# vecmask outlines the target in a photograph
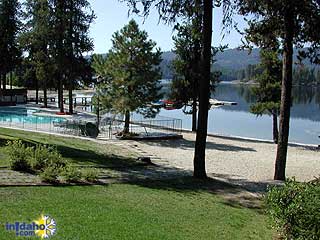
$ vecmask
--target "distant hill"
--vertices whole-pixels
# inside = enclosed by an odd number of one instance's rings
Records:
[[[249,50],[228,49],[223,52],[219,52],[216,57],[217,61],[214,65],[214,69],[222,71],[223,74],[222,79],[227,81],[231,80],[235,80],[235,73],[240,70],[245,69],[249,65],[255,65],[260,63],[259,49],[253,49],[249,54]],[[162,70],[163,74],[163,78],[172,78],[172,74],[171,63],[175,56],[174,52],[164,52],[162,56],[163,60],[160,66]],[[297,49],[294,52],[294,61],[297,61]],[[307,60],[303,63],[308,66],[312,66]]]
[[[228,49],[223,52],[219,52],[216,57],[217,61],[214,65],[213,68],[222,72],[222,81],[228,81],[235,80],[237,75],[237,71],[244,69],[249,65],[255,65],[260,63],[259,49],[253,49],[250,54],[248,50]],[[162,54],[162,61],[160,66],[162,73],[162,78],[166,79],[170,79],[173,77],[172,62],[176,57],[175,53],[169,51]],[[297,61],[297,49],[294,52],[294,60]],[[305,64],[310,66],[311,64],[306,60]],[[105,56],[107,54],[102,54]]]
[[[260,62],[260,58],[259,54],[260,50],[258,49],[253,49],[249,55],[249,51],[245,50],[232,49],[228,49],[223,52],[219,52],[216,57],[217,61],[215,65],[220,67],[223,68],[231,70],[238,70],[246,68],[249,64],[254,65],[259,63]]]

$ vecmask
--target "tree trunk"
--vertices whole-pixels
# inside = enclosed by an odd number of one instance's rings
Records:
[[[195,132],[197,131],[197,99],[195,98],[193,98],[192,114],[192,131]]]
[[[97,119],[97,126],[99,130],[100,127],[100,101],[99,92],[97,95],[97,107],[96,111]]]
[[[64,42],[65,24],[63,20],[63,17],[65,13],[65,1],[63,0],[57,0],[56,3],[57,24],[57,33],[56,31],[57,37],[57,47],[58,57],[57,55],[58,61],[58,72],[59,70],[58,79],[58,99],[60,111],[62,113],[64,113],[63,91],[63,81],[65,78],[64,72],[65,66],[65,57],[63,48],[64,46]]]
[[[274,143],[276,143],[277,145],[278,141],[278,136],[279,135],[278,128],[278,119],[277,119],[278,117],[276,112],[274,111],[272,112],[273,124],[273,137]]]
[[[36,91],[36,104],[40,103],[39,102],[39,91],[38,80],[36,76],[34,76],[36,80],[35,79],[36,82],[35,83],[36,87],[35,85]]]
[[[72,82],[71,84],[72,80],[70,80],[69,89],[69,114],[73,114],[73,91]]]
[[[125,114],[125,124],[123,132],[124,134],[128,134],[130,131],[129,126],[130,128],[130,111],[126,111]]]
[[[0,75],[0,102],[2,102],[3,93],[2,90],[2,83],[1,85],[2,82],[2,77],[3,79],[2,75],[3,76],[1,72]]]
[[[199,85],[199,106],[198,121],[196,141],[195,145],[194,166],[194,177],[203,179],[207,177],[206,173],[205,160],[206,140],[207,136],[208,114],[209,105],[210,81],[211,59],[211,53],[212,31],[212,9],[213,5],[212,0],[204,0],[203,13],[203,30],[202,34],[203,40],[203,44],[201,64],[202,69],[201,74]]]
[[[10,75],[10,80],[9,78],[10,87],[10,91],[11,89],[12,90],[12,86],[13,82],[12,84],[13,78],[13,74],[11,70]],[[10,96],[10,101],[12,105],[13,103],[13,98],[12,91],[11,91]]]
[[[4,73],[3,76],[3,89],[6,90],[6,73]]]
[[[192,127],[192,131],[195,132],[197,131],[197,119],[198,109],[199,87],[199,77],[201,76],[201,72],[200,68],[201,64],[201,39],[195,38],[197,39],[194,44],[193,54],[194,54],[193,58],[192,71],[191,77],[192,81],[193,93],[193,107],[192,105],[193,110]],[[195,19],[193,20],[195,25],[199,27],[198,28],[197,31],[201,31],[202,21],[202,16],[203,16],[202,12],[198,11],[197,10]],[[200,8],[201,3],[200,0],[196,0],[195,3],[195,8]]]
[[[10,87],[11,91],[13,87],[13,74],[14,73],[10,72]]]
[[[64,113],[64,109],[63,94],[63,83],[61,78],[61,74],[59,77],[58,95],[58,102],[59,102],[58,104],[60,109],[60,113]]]
[[[61,95],[60,102],[60,112],[63,113],[64,113],[64,102],[63,87],[63,81],[61,78],[60,85],[60,97]]]
[[[47,94],[47,85],[46,80],[44,80],[43,87],[44,101],[44,107],[47,108],[48,107]]]
[[[69,66],[69,114],[73,114],[73,99],[72,95],[73,87],[73,64],[74,56],[72,40],[73,38],[73,28],[74,30],[73,23],[73,9],[74,11],[73,1],[70,1],[70,6],[69,27],[68,32],[69,30],[69,47],[68,52],[69,58],[68,56]]]
[[[61,104],[60,97],[61,99],[60,92],[60,80],[58,80],[58,84],[57,89],[58,97],[57,102],[58,100],[58,107],[60,110],[60,102]]]
[[[284,20],[285,28],[284,50],[283,53],[283,68],[281,100],[280,113],[279,136],[277,149],[277,153],[275,167],[275,171],[274,180],[285,180],[285,172],[287,155],[287,151],[289,134],[290,114],[291,102],[292,80],[293,49],[293,37],[294,19],[293,10],[290,3],[285,12]]]

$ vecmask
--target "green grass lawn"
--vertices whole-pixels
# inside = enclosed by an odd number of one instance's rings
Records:
[[[51,239],[89,239],[117,239],[121,240],[128,239],[162,239],[184,240],[191,239],[272,239],[272,231],[267,227],[266,218],[260,211],[230,204],[218,195],[205,191],[197,191],[182,189],[177,190],[166,188],[128,184],[114,184],[107,186],[63,187],[42,187],[0,188],[0,240],[14,239],[14,233],[4,231],[3,224],[7,222],[24,221],[30,222],[39,217],[41,213],[48,214],[57,221],[57,235]]]
[[[6,240],[15,239],[14,233],[5,231],[5,224],[18,221],[23,222],[31,222],[43,214],[49,215],[57,221],[57,234],[51,239],[70,239],[83,240],[117,239],[121,240],[130,239],[136,240],[171,239],[194,239],[198,240],[205,239],[272,239],[273,231],[268,227],[267,218],[262,209],[243,204],[236,199],[231,200],[225,197],[229,193],[236,193],[240,190],[214,180],[197,181],[188,176],[183,178],[157,180],[131,180],[125,183],[119,183],[100,186],[67,186],[45,187],[0,187],[0,240]],[[55,145],[64,158],[77,165],[89,165],[113,169],[125,168],[130,169],[134,168],[139,169],[133,174],[138,174],[144,167],[134,160],[136,156],[127,150],[108,144],[100,144],[90,141],[5,129],[0,128],[0,166],[8,166],[7,154],[5,150],[5,144],[7,140],[20,139],[30,144],[42,143]]]
[[[51,135],[35,133],[9,129],[0,128],[0,167],[5,167],[9,166],[8,157],[5,150],[6,143],[11,140],[21,139],[25,142],[33,144],[46,144],[55,146],[65,159],[77,165],[82,165],[111,167],[118,167],[128,166],[136,164],[136,162],[132,160],[136,157],[135,154],[124,149],[108,144],[102,145],[92,141]]]

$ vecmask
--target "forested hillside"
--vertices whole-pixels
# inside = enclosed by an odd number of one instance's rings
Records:
[[[217,61],[213,66],[213,70],[222,71],[221,81],[246,80],[253,80],[254,76],[259,73],[259,69],[256,69],[256,65],[260,63],[259,49],[253,49],[249,54],[248,50],[229,49],[222,52],[218,53],[216,57]],[[295,83],[298,84],[298,78],[302,77],[304,80],[301,82],[309,82],[305,79],[309,78],[313,80],[315,78],[320,78],[319,71],[320,67],[312,65],[307,61],[305,60],[303,68],[300,66],[295,66],[295,74],[296,78]],[[163,78],[168,79],[172,78],[173,74],[171,66],[171,61],[175,58],[175,54],[172,52],[164,52],[162,56],[163,60],[160,66],[163,74]],[[294,59],[295,62],[298,62],[297,55],[297,50],[295,50]]]

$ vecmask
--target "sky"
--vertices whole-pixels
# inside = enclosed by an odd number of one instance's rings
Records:
[[[117,0],[89,0],[91,6],[97,17],[90,30],[90,34],[94,41],[95,48],[94,53],[106,53],[111,47],[111,39],[114,32],[119,30],[128,23],[130,19],[134,19],[139,23],[140,28],[147,31],[151,39],[157,42],[162,51],[169,51],[173,49],[173,43],[172,38],[173,34],[172,27],[158,21],[159,17],[155,9],[153,10],[148,18],[144,20],[143,18],[133,15],[128,16],[128,12],[129,8],[127,7],[126,3],[122,3]],[[233,31],[222,39],[222,24],[221,26],[222,13],[222,9],[214,9],[213,30],[213,45],[215,46],[228,44],[229,48],[234,48],[240,45],[241,36],[235,31]],[[235,20],[239,22],[240,29],[246,24],[241,17],[236,17]]]

